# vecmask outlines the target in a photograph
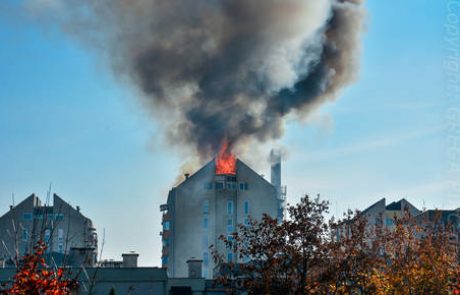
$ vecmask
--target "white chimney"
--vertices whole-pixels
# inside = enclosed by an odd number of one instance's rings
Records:
[[[186,261],[188,265],[188,277],[191,278],[202,278],[202,264],[203,260],[197,259],[193,257],[192,258]]]
[[[138,257],[140,255],[132,251],[129,253],[122,254],[123,260],[123,264],[121,265],[125,268],[137,268],[138,266]]]

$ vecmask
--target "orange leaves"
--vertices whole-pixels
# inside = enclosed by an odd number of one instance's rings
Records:
[[[75,280],[64,278],[64,269],[60,268],[56,270],[51,269],[45,262],[43,255],[45,253],[46,247],[44,243],[38,242],[34,249],[34,253],[26,255],[23,257],[21,265],[17,272],[14,276],[14,280],[11,288],[4,291],[0,291],[0,294],[26,294],[65,295],[70,294],[71,290],[77,287],[77,284]]]
[[[242,285],[254,294],[374,294],[378,295],[395,294],[453,294],[460,295],[460,269],[457,243],[452,242],[452,230],[449,226],[436,223],[420,225],[408,214],[394,220],[394,227],[387,229],[382,222],[367,223],[367,219],[358,212],[348,212],[342,220],[326,222],[324,215],[327,211],[327,202],[322,202],[318,199],[312,200],[306,197],[299,204],[288,207],[288,219],[281,222],[266,215],[259,221],[251,220],[250,225],[240,225],[236,234],[221,237],[222,243],[213,248],[214,259],[217,265],[223,266],[218,282],[236,293],[237,288]],[[219,254],[217,250],[238,255],[240,263],[226,263],[224,255]]]

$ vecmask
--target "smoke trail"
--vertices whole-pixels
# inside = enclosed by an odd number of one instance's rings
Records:
[[[363,17],[363,5],[361,0],[103,0],[28,0],[36,13],[45,12],[61,23],[65,29],[85,42],[105,52],[110,59],[116,72],[125,75],[144,92],[147,105],[167,126],[168,133],[173,142],[192,145],[203,159],[215,154],[225,139],[234,147],[255,140],[260,142],[279,138],[283,132],[283,119],[289,114],[303,116],[325,101],[334,99],[342,88],[354,80],[356,71]]]

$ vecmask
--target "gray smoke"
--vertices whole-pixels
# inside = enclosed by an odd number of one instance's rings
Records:
[[[111,61],[116,72],[124,75],[137,85],[144,95],[146,104],[161,121],[167,124],[169,137],[177,144],[191,144],[203,159],[215,154],[225,139],[234,147],[255,140],[261,142],[279,138],[283,132],[283,119],[289,114],[302,117],[325,101],[334,99],[341,88],[353,81],[356,72],[363,18],[363,4],[360,0],[116,0],[28,0],[34,11],[54,17],[66,30],[92,46],[101,50]]]

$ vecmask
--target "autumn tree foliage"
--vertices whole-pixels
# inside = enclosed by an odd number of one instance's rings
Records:
[[[16,294],[39,295],[63,295],[70,294],[72,290],[76,288],[77,284],[75,280],[66,278],[64,268],[52,268],[45,263],[44,256],[46,249],[46,244],[40,240],[35,246],[32,254],[25,255],[19,263],[19,266],[17,272],[14,276],[11,286],[3,290],[0,290],[0,294]]]
[[[250,219],[249,226],[239,225],[239,231],[230,237],[221,237],[227,250],[235,253],[241,261],[246,261],[247,263],[235,265],[231,263],[225,263],[224,254],[219,254],[217,247],[213,247],[213,256],[216,262],[222,266],[219,283],[228,287],[231,292],[237,293],[238,288],[248,289],[255,294],[278,294],[284,292],[295,294],[303,290],[316,288],[312,283],[313,275],[319,268],[326,255],[323,247],[327,228],[324,218],[324,213],[328,208],[327,202],[318,201],[311,201],[307,198],[296,206],[289,206],[288,211],[291,220],[281,222],[265,214],[260,222]]]
[[[329,239],[324,246],[327,250],[328,256],[323,262],[323,267],[317,279],[321,286],[321,290],[327,290],[327,294],[375,294],[377,291],[374,285],[368,283],[370,276],[376,264],[381,261],[380,251],[377,244],[371,242],[366,219],[361,216],[359,212],[354,212],[349,210],[342,219],[336,221],[332,218],[329,222]]]
[[[237,294],[242,288],[252,294],[439,294],[460,294],[458,283],[459,269],[458,245],[452,238],[454,233],[448,225],[441,226],[435,222],[422,226],[417,224],[408,212],[401,217],[394,219],[395,228],[385,228],[382,222],[370,225],[360,212],[347,212],[341,220],[326,220],[328,203],[319,199],[312,199],[307,196],[298,205],[288,207],[287,219],[281,222],[266,215],[259,221],[251,220],[249,225],[239,225],[238,231],[229,236],[220,236],[224,247],[213,246],[213,258],[221,268],[216,283],[227,288],[230,293]],[[224,258],[228,250],[238,256],[240,263],[228,263]]]
[[[438,220],[422,225],[417,224],[407,211],[401,218],[395,218],[395,229],[383,231],[382,235],[375,237],[382,251],[383,260],[374,267],[371,284],[382,294],[453,294],[459,271],[459,257],[456,233],[452,231],[451,225],[444,225]]]

